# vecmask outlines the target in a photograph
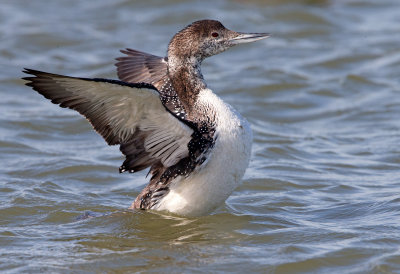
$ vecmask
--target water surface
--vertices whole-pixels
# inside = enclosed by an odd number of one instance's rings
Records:
[[[259,1],[104,1],[15,1],[3,1],[0,11],[0,94],[0,270],[13,273],[28,272],[132,272],[136,271],[191,272],[338,273],[392,273],[400,271],[400,38],[400,3],[395,0],[369,0]],[[219,19],[229,28],[240,31],[273,33],[271,38],[249,45],[238,47],[203,62],[203,73],[210,87],[251,121],[255,137],[251,162],[242,184],[222,207],[209,216],[198,218],[187,218],[126,210],[145,183],[144,174],[118,174],[118,167],[124,160],[117,147],[108,147],[83,118],[73,111],[59,108],[23,85],[21,69],[26,67],[76,76],[116,78],[114,59],[119,56],[118,49],[129,47],[159,55],[165,55],[167,43],[174,33],[192,21],[205,18]],[[85,212],[90,219],[76,219]]]

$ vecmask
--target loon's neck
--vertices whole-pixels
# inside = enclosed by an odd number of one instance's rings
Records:
[[[207,86],[204,80],[203,76],[201,72],[201,63],[202,59],[194,57],[182,58],[172,55],[173,56],[168,55],[168,75],[171,81],[172,85],[185,109],[186,113],[191,113],[194,105],[201,90],[205,89]]]

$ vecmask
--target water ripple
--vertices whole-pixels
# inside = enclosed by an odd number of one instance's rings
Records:
[[[105,1],[88,2],[64,0],[44,4],[39,1],[16,0],[3,3],[0,12],[0,63],[4,68],[0,77],[0,161],[0,270],[8,272],[190,272],[335,273],[394,273],[400,271],[398,241],[400,202],[400,155],[399,42],[399,4],[396,0],[338,1],[321,0],[277,1],[163,1]],[[118,174],[118,166],[124,161],[117,147],[108,147],[85,120],[72,111],[59,109],[23,85],[21,69],[28,67],[72,75],[116,78],[114,60],[120,48],[130,47],[164,56],[168,41],[175,31],[190,22],[201,18],[218,18],[228,27],[239,31],[272,32],[271,38],[251,45],[237,47],[203,63],[203,73],[210,87],[242,113],[251,122],[254,133],[253,155],[243,183],[224,205],[211,215],[199,218],[186,218],[126,209],[143,187],[145,174]]]

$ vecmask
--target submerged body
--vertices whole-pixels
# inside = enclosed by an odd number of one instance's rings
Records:
[[[121,52],[129,55],[117,59],[118,75],[122,81],[99,79],[78,78],[52,74],[28,69],[24,71],[35,76],[24,78],[29,81],[28,85],[56,104],[76,110],[87,118],[97,132],[102,135],[109,145],[120,145],[120,150],[127,157],[120,168],[120,172],[136,172],[150,167],[151,178],[149,183],[132,203],[131,208],[160,210],[182,215],[193,216],[206,215],[224,202],[239,184],[248,165],[251,151],[252,135],[248,122],[230,106],[224,102],[207,87],[200,70],[201,62],[206,58],[221,52],[237,44],[250,42],[266,38],[267,34],[249,34],[239,33],[226,29],[220,22],[212,20],[203,20],[192,23],[174,36],[169,45],[167,57],[160,57],[130,49]]]

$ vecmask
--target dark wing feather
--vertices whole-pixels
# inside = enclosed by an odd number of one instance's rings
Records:
[[[137,171],[156,164],[161,164],[165,167],[170,167],[189,154],[187,146],[191,138],[192,130],[166,111],[160,100],[159,95],[153,86],[148,84],[131,84],[114,80],[79,78],[64,76],[27,69],[23,72],[34,76],[24,78],[32,88],[54,103],[77,111],[87,118],[97,132],[111,145],[121,144],[120,150],[127,156],[121,170]]]
[[[121,50],[121,52],[127,55],[127,56],[116,58],[118,62],[116,63],[118,76],[122,81],[130,83],[138,83],[142,82],[151,84],[155,86],[159,91],[161,89],[162,83],[161,79],[167,74],[167,58],[160,57],[135,50],[131,49]]]
[[[118,76],[122,81],[133,83],[150,83],[156,87],[160,94],[163,105],[176,116],[186,121],[186,113],[184,108],[172,85],[167,73],[167,57],[164,58],[146,53],[131,49],[121,50],[121,52],[129,56],[116,58],[119,62],[116,63]]]

